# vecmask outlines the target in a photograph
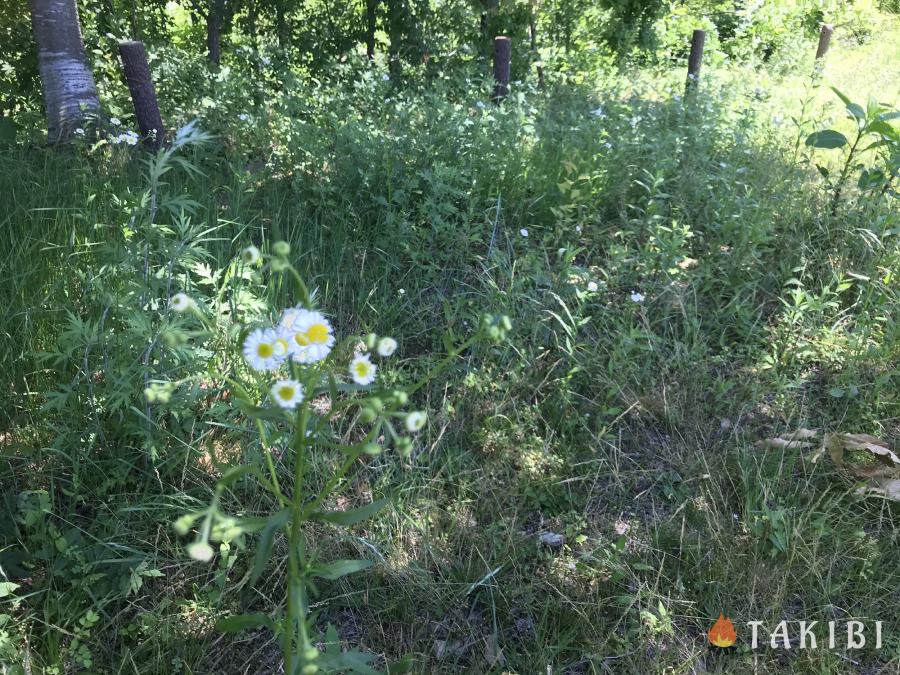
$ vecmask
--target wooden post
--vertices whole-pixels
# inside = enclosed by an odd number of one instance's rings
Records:
[[[686,94],[695,88],[699,81],[699,76],[702,62],[705,39],[705,31],[700,29],[693,30],[690,53],[688,63],[688,71],[686,87]]]
[[[834,31],[834,24],[822,24],[817,48],[815,58],[816,61],[823,59],[829,50],[831,38]]]
[[[510,38],[503,36],[497,36],[494,41],[493,71],[495,82],[495,86],[493,96],[493,100],[498,103],[504,99],[509,92],[511,50],[511,42]]]
[[[143,137],[145,147],[154,151],[159,149],[164,141],[165,131],[161,117],[154,85],[150,73],[146,51],[142,42],[136,41],[124,41],[119,43],[119,50],[124,72],[132,98],[138,124]]]

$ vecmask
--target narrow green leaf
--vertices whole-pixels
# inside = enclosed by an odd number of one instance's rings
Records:
[[[268,561],[275,533],[279,529],[289,523],[291,512],[289,508],[285,508],[270,516],[265,526],[262,531],[256,550],[249,583],[253,584],[258,580]]]
[[[850,102],[846,106],[848,111],[855,119],[860,120],[866,120],[866,111],[858,104]]]
[[[849,105],[853,102],[844,94],[836,88],[832,86],[831,88],[838,97],[843,101],[845,105]]]
[[[818,148],[830,149],[834,149],[842,147],[848,144],[847,138],[841,133],[837,131],[829,129],[812,133],[806,138],[806,145]]]
[[[368,505],[361,507],[344,511],[316,511],[311,515],[311,519],[343,526],[350,526],[372,517],[388,503],[388,499],[380,499]]]
[[[326,564],[314,566],[310,571],[312,576],[332,580],[370,568],[374,564],[369,560],[337,560]]]
[[[219,620],[216,625],[217,629],[222,632],[235,632],[262,627],[274,628],[274,624],[271,618],[265,614],[257,613],[255,614],[246,614],[230,616]]]

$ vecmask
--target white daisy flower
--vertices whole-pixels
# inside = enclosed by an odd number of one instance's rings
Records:
[[[527,228],[521,228],[519,232],[520,234],[523,238],[527,238],[529,236],[529,232]]]
[[[644,295],[636,291],[633,291],[630,296],[631,300],[636,303],[640,303],[644,301],[645,297]]]
[[[358,354],[352,360],[349,367],[349,371],[354,382],[363,386],[371,384],[376,379],[377,366],[372,363],[368,355]]]
[[[79,136],[84,136],[86,131],[82,128],[76,128],[74,131],[75,134]]]
[[[174,311],[181,313],[185,312],[192,308],[195,304],[194,300],[184,293],[179,292],[172,296],[169,302],[169,307]]]
[[[590,281],[587,285],[587,290],[590,292],[596,292],[598,289],[598,285],[596,281]]]
[[[282,336],[276,333],[276,338],[274,344],[274,348],[275,354],[280,360],[284,360],[289,355],[289,342]]]
[[[397,348],[398,344],[395,339],[388,337],[382,337],[377,344],[377,353],[383,357],[388,357],[394,354]]]
[[[278,381],[273,384],[270,390],[271,396],[280,407],[287,409],[293,409],[304,400],[304,395],[302,386],[297,380],[288,379]]]
[[[207,562],[211,560],[214,554],[213,548],[206,541],[197,541],[187,546],[187,552],[190,557],[198,561]]]
[[[416,432],[421,430],[425,426],[427,419],[426,413],[422,411],[415,411],[407,415],[405,419],[405,427],[410,432]]]
[[[250,116],[246,113],[242,113],[238,115],[238,119],[241,121],[245,122],[249,120]]]
[[[136,145],[138,143],[139,139],[138,135],[134,131],[130,131],[122,135],[122,141],[132,146]]]
[[[113,117],[109,120],[111,125],[115,126],[119,126],[122,124],[121,123],[120,119],[116,117]]]
[[[261,251],[255,246],[252,245],[245,248],[241,251],[241,257],[244,262],[249,265],[255,265],[261,258]]]
[[[278,368],[283,358],[278,355],[278,336],[273,329],[257,329],[250,333],[244,341],[243,350],[243,356],[253,369],[259,371],[274,370]]]
[[[311,363],[323,360],[328,356],[335,342],[332,326],[321,313],[300,308],[296,308],[285,311],[280,326],[282,336],[288,341],[290,355],[300,363]]]
[[[381,78],[384,81],[388,81],[390,80],[390,76],[387,74],[383,74]]]

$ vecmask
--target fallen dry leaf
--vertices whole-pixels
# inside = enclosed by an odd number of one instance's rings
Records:
[[[804,428],[801,428],[793,432],[774,437],[761,440],[756,443],[757,447],[765,449],[780,449],[811,448],[814,444],[808,440],[813,439],[818,435],[818,431]]]
[[[823,444],[837,467],[845,467],[856,476],[862,478],[890,475],[896,472],[900,474],[900,458],[888,448],[886,442],[876,437],[863,434],[835,433],[825,433]]]
[[[860,487],[857,491],[858,494],[880,494],[894,501],[900,501],[900,478],[889,478],[882,476],[877,476],[869,480],[866,485]]]

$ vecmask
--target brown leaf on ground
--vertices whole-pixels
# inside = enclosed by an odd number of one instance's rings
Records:
[[[814,444],[808,439],[813,439],[818,435],[818,431],[804,428],[801,428],[793,432],[779,435],[781,436],[764,439],[756,443],[757,447],[765,449],[782,449],[811,448]]]
[[[877,476],[885,476],[900,472],[900,457],[888,448],[885,441],[876,437],[863,434],[835,433],[825,433],[823,444],[836,466],[846,468],[857,477],[866,478]]]
[[[900,478],[890,478],[882,476],[877,476],[870,479],[867,484],[861,487],[857,491],[858,494],[880,494],[893,501],[900,501]]]

